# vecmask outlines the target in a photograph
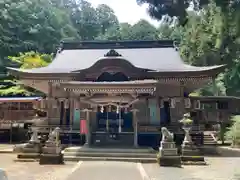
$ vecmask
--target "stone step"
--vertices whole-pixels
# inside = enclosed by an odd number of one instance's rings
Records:
[[[135,162],[150,163],[154,163],[156,162],[156,158],[137,158],[121,157],[84,157],[68,156],[64,156],[64,161],[116,161],[131,162]]]
[[[128,158],[126,157],[135,158],[147,158],[151,157],[152,158],[156,158],[157,154],[155,153],[156,154],[150,153],[128,153],[112,152],[64,152],[64,156],[68,156],[85,157],[124,157]]]
[[[98,148],[100,147],[94,148],[83,147],[79,147],[75,146],[77,147],[70,147],[65,149],[64,152],[64,153],[69,152],[85,152],[90,153],[88,152],[105,153],[135,153],[133,154],[140,153],[155,154],[158,152],[151,148],[120,148],[107,148],[109,147],[103,148]]]

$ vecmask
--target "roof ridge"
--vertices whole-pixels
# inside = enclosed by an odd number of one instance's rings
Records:
[[[133,41],[62,41],[60,47],[61,45],[61,50],[81,49],[120,49],[143,48],[174,48],[174,41],[170,40],[135,40]]]

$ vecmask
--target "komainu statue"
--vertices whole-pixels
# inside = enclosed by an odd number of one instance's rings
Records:
[[[56,143],[56,141],[59,141],[59,135],[60,131],[59,133],[60,129],[61,128],[56,127],[58,128],[56,128],[51,132],[49,133],[47,142],[52,142]]]
[[[29,142],[17,145],[15,145],[14,149],[13,147],[13,152],[20,153],[40,153],[41,149],[40,139],[39,141],[38,137],[38,134],[36,130],[33,130],[33,133],[30,140],[29,141]]]
[[[174,141],[174,137],[173,133],[172,133],[169,131],[168,130],[166,127],[162,127],[161,129],[162,137],[162,142],[173,142]]]
[[[48,139],[45,144],[45,145],[42,149],[43,153],[48,154],[53,154],[58,152],[61,151],[61,143],[59,138],[60,134],[59,135],[60,131],[60,127],[59,129],[58,127],[53,130],[53,131],[49,133]]]

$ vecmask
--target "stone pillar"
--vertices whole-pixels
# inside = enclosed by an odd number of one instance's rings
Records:
[[[133,121],[134,125],[133,123],[134,131],[134,147],[138,147],[138,125],[137,114],[138,110],[136,109],[132,109],[134,110],[131,110],[133,114]]]
[[[87,130],[86,137],[86,141],[84,145],[87,146],[89,146],[91,143],[91,136],[90,121],[90,112],[93,111],[89,109],[85,109],[82,111],[86,113],[86,132]]]

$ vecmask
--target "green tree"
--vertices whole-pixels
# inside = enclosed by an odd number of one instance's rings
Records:
[[[32,52],[20,53],[19,56],[13,56],[9,57],[10,60],[18,65],[20,68],[25,69],[37,68],[46,66],[52,61],[53,57],[53,55],[45,54],[41,54],[36,52],[30,51]],[[2,78],[0,81],[1,86],[0,87],[0,96],[29,96],[39,94],[37,95],[42,95],[41,93],[31,88],[29,88],[21,86],[15,78],[10,76],[9,76]]]
[[[155,40],[159,39],[159,33],[157,29],[147,21],[145,20],[141,20],[139,21],[131,27],[132,31],[131,29],[131,39],[138,40]]]
[[[51,53],[54,52],[61,39],[67,37],[77,37],[77,34],[71,23],[70,18],[65,12],[55,7],[47,0],[31,0],[33,1],[23,0],[20,1],[16,0],[2,0],[0,3],[1,14],[0,19],[0,53],[2,58],[13,55],[14,56],[21,52],[25,52],[31,50],[35,50],[41,52]]]
[[[25,69],[29,69],[43,67],[47,66],[50,62],[52,62],[53,57],[52,53],[51,55],[47,54],[41,54],[37,52],[31,51],[32,52],[20,53],[19,56],[9,56],[8,58],[12,61],[17,63],[20,67],[20,68]]]
[[[113,9],[112,9],[108,6],[104,4],[99,5],[96,9],[97,14],[98,18],[98,22],[100,27],[100,32],[101,34],[105,34],[109,29],[113,29],[119,26],[118,18],[117,17],[114,13]]]
[[[113,26],[106,31],[105,34],[101,34],[97,39],[108,40],[154,40],[159,39],[159,32],[157,28],[156,28],[147,21],[145,20],[141,20],[132,26],[130,24],[126,23],[120,23],[119,25]]]

